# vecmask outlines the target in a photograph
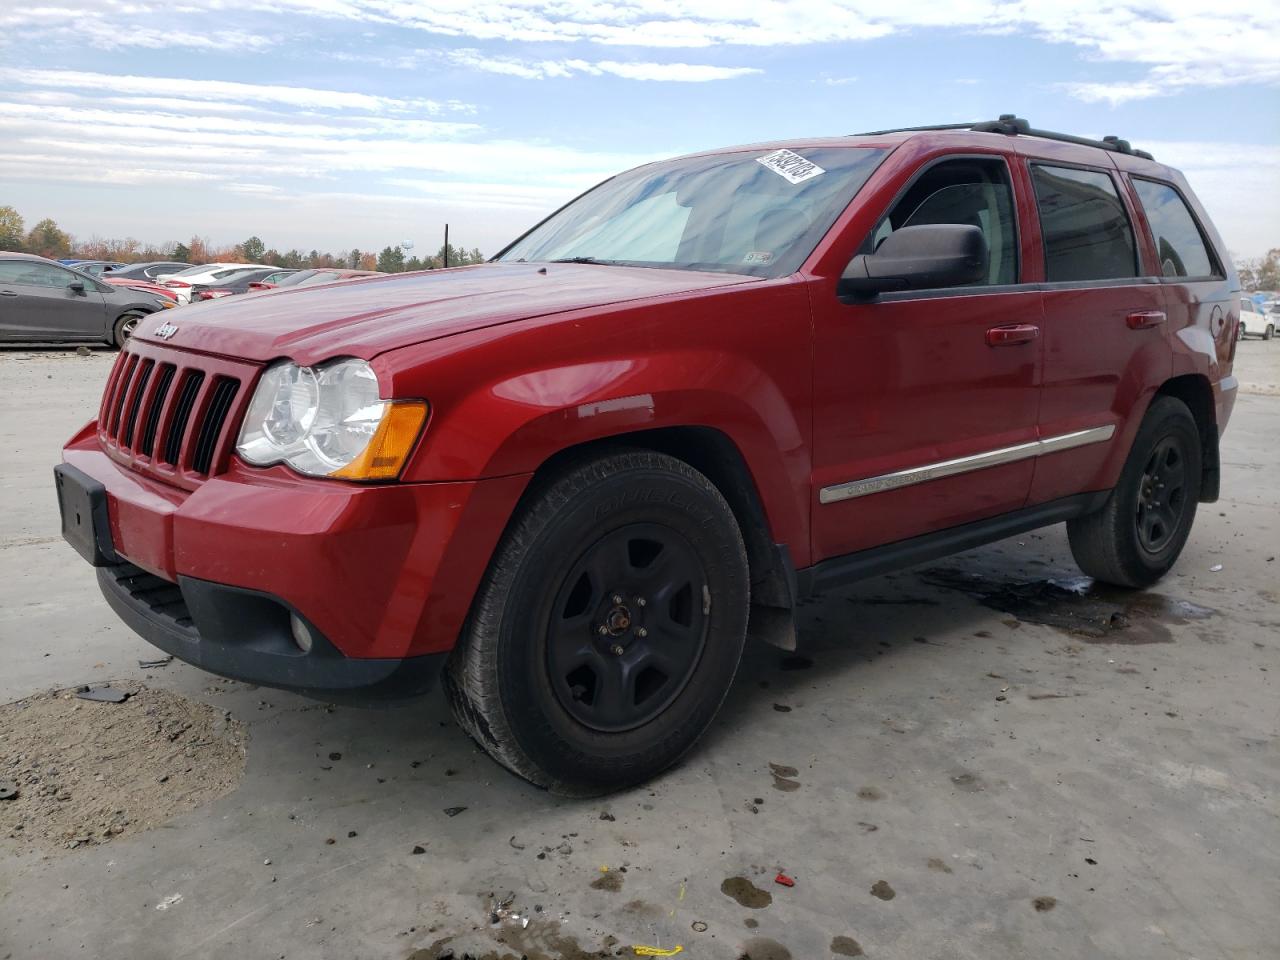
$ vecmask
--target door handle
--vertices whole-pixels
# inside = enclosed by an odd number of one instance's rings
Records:
[[[1038,326],[1031,324],[1014,324],[990,328],[986,332],[986,344],[992,347],[1016,345],[1034,342],[1039,336],[1040,330]]]
[[[1138,311],[1127,314],[1126,321],[1129,328],[1134,330],[1151,328],[1164,324],[1166,320],[1166,312],[1154,310],[1150,311]]]
[[[19,295],[17,292],[9,290],[0,290],[0,296],[9,297],[16,297]]]

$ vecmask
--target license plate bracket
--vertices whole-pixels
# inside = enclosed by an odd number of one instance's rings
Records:
[[[109,566],[123,562],[114,550],[110,530],[106,489],[103,484],[71,465],[63,463],[56,466],[54,470],[63,537],[93,566]]]

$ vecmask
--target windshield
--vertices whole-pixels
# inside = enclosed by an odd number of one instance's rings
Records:
[[[277,287],[297,285],[309,278],[315,276],[316,271],[304,270],[287,275],[275,283]]]
[[[867,148],[826,147],[800,150],[766,150],[681,159],[638,168],[606,181],[543,222],[496,257],[501,261],[575,261],[650,267],[732,272],[774,278],[794,273],[884,157],[887,151]]]

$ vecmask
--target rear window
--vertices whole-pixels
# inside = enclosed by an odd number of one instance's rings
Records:
[[[1044,243],[1046,279],[1051,283],[1136,277],[1138,273],[1135,239],[1132,228],[1112,178],[1104,172],[1035,164],[1032,170]]]
[[[1136,178],[1132,180],[1154,236],[1163,277],[1214,277],[1217,272],[1197,223],[1180,194],[1174,188],[1162,183]]]

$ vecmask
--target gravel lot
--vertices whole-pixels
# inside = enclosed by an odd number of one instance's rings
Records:
[[[62,442],[92,414],[114,353],[0,352],[0,651],[0,782],[65,765],[51,780],[97,830],[90,842],[63,835],[75,826],[15,830],[16,807],[0,809],[0,957],[257,958],[574,958],[634,955],[632,945],[679,946],[690,960],[870,958],[1274,958],[1280,938],[1280,560],[1280,443],[1280,341],[1241,343],[1236,369],[1244,387],[1224,444],[1224,500],[1203,508],[1176,572],[1150,594],[1075,593],[1064,533],[1057,527],[823,597],[804,608],[800,657],[754,646],[719,722],[684,764],[648,787],[592,802],[558,800],[515,780],[470,746],[439,697],[385,712],[327,707],[295,696],[215,679],[181,663],[142,669],[157,652],[119,623],[100,597],[92,571],[59,539],[51,473]],[[108,681],[137,694],[121,705],[40,696]],[[35,731],[18,711],[48,717]]]

